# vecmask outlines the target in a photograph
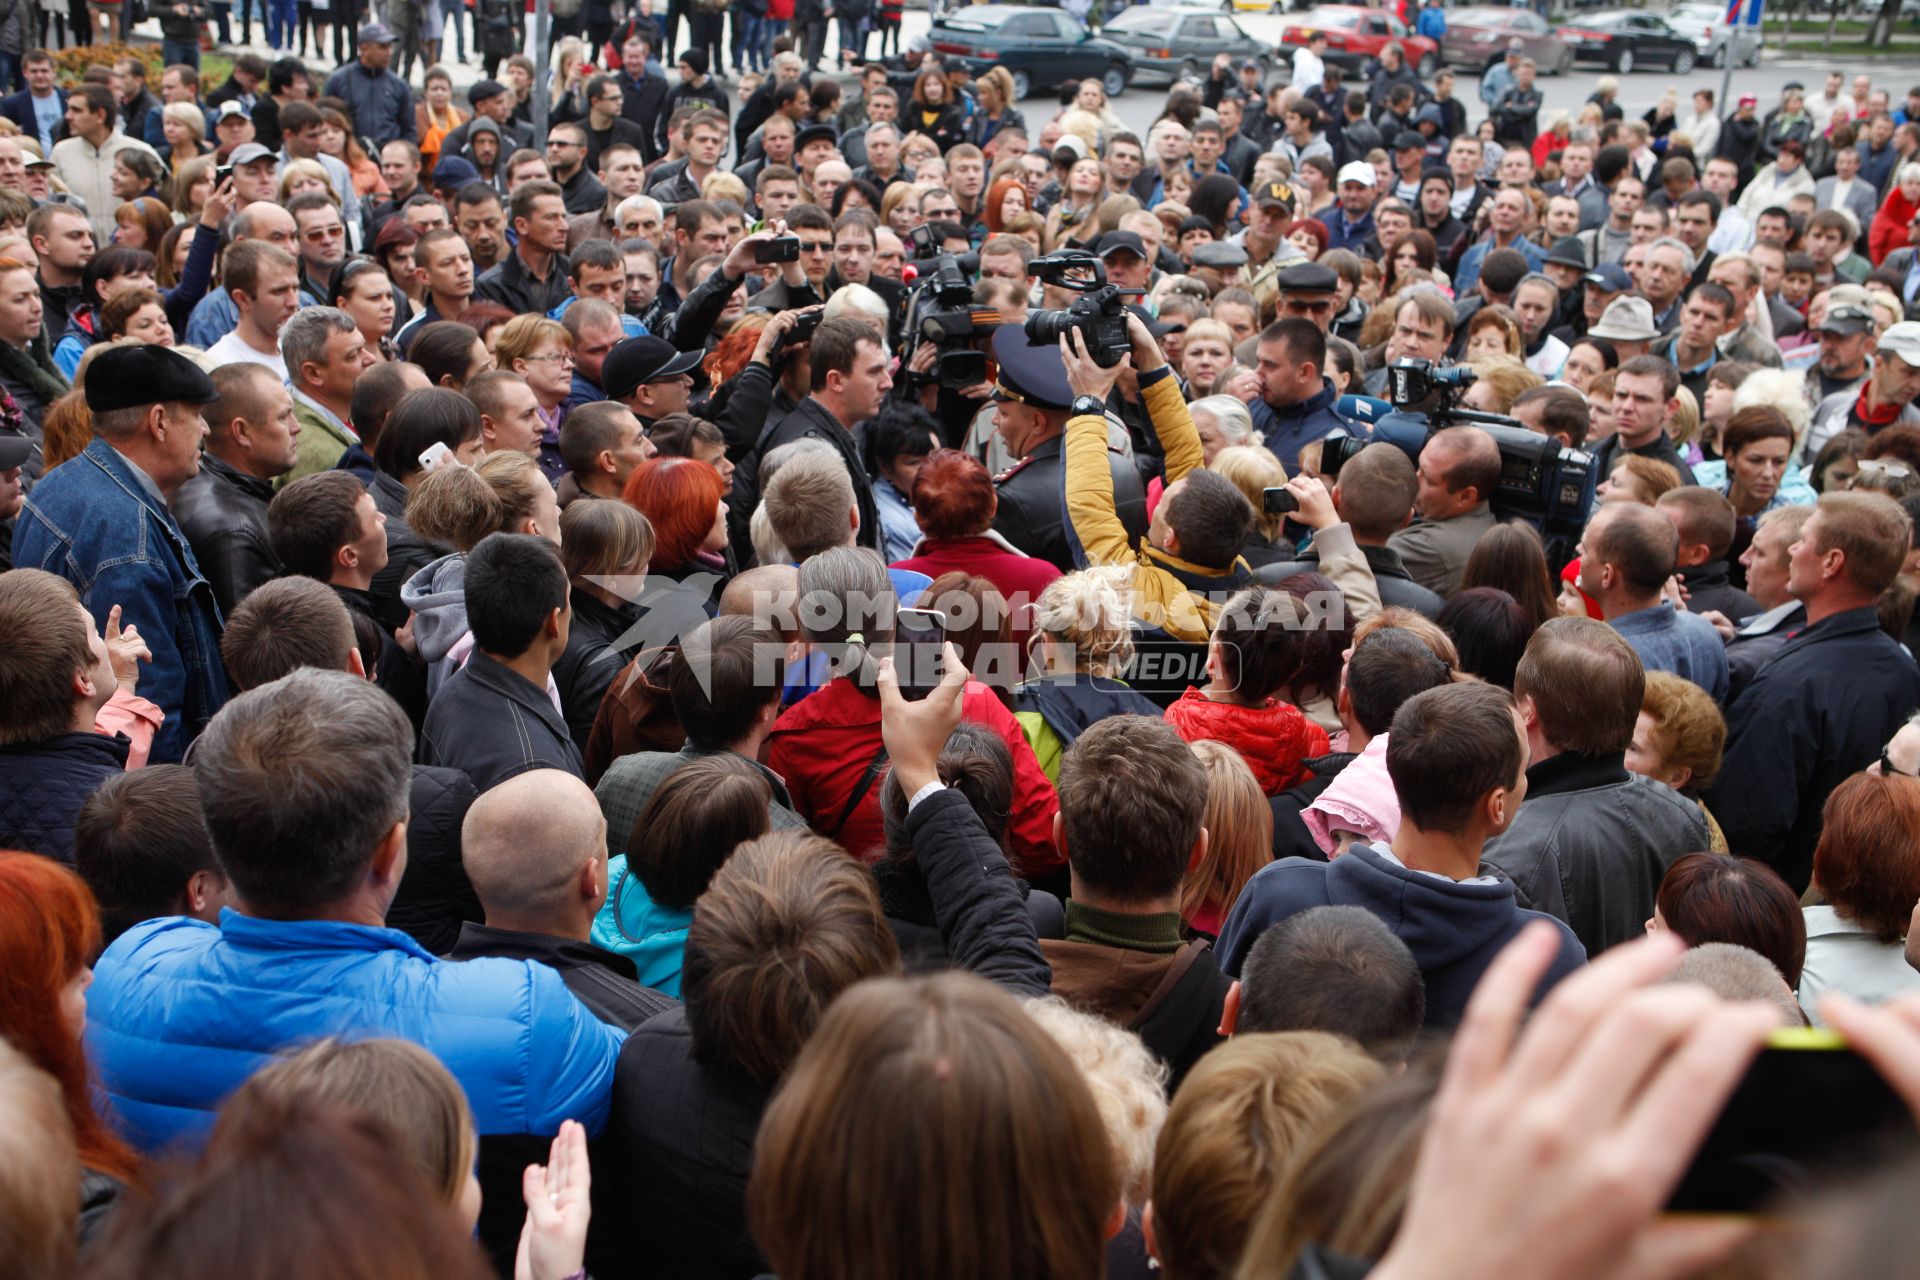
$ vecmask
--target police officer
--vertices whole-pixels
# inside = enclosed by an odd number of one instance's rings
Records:
[[[993,391],[999,435],[1009,452],[1021,461],[994,478],[998,503],[993,529],[1021,550],[1069,572],[1078,567],[1065,512],[1063,434],[1067,420],[1078,412],[1108,416],[1111,441],[1116,425],[1104,402],[1088,397],[1078,405],[1068,383],[1057,344],[1037,344],[1029,340],[1020,326],[1004,325],[997,330],[991,344],[999,375]],[[1136,466],[1110,445],[1109,462],[1117,510],[1132,542],[1148,531],[1144,488]]]

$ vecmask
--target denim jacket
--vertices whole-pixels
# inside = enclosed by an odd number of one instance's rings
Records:
[[[218,646],[223,621],[210,583],[201,572],[187,540],[165,505],[148,492],[129,463],[103,440],[95,439],[82,454],[47,473],[27,500],[14,532],[15,566],[40,568],[70,581],[98,625],[103,625],[114,604],[122,607],[122,625],[136,625],[154,657],[141,673],[140,693],[163,709],[165,718],[155,736],[150,758],[154,763],[179,762],[188,744],[228,699],[229,689]]]

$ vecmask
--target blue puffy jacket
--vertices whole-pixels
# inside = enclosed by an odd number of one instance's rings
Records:
[[[425,1046],[451,1070],[465,1090],[480,1136],[551,1135],[570,1117],[597,1133],[607,1117],[614,1065],[625,1035],[595,1018],[569,991],[556,971],[534,962],[492,959],[440,961],[400,931],[328,921],[270,921],[225,910],[217,927],[183,917],[150,920],[117,939],[99,959],[89,1000],[88,1045],[123,1132],[142,1150],[156,1151],[181,1138],[196,1145],[210,1129],[219,1102],[276,1052],[322,1036],[397,1037]]]

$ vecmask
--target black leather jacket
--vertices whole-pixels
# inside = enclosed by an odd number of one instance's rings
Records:
[[[992,527],[1022,552],[1048,561],[1066,573],[1077,569],[1068,533],[1064,493],[1063,437],[1057,436],[1039,445],[1020,463],[995,477],[999,507]],[[1132,544],[1145,535],[1148,527],[1144,488],[1138,469],[1119,453],[1108,452],[1116,509]]]
[[[274,491],[270,482],[243,473],[213,453],[201,454],[199,472],[176,492],[169,507],[192,547],[201,570],[212,586],[223,616],[231,616],[237,603],[253,589],[277,575],[281,567],[271,545],[266,512]]]

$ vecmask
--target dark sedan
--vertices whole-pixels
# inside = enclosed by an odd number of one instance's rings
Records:
[[[976,76],[993,66],[1004,66],[1013,76],[1017,97],[1026,97],[1035,86],[1049,89],[1065,82],[1091,78],[1100,80],[1110,98],[1123,92],[1132,78],[1135,57],[1126,46],[1089,34],[1072,16],[1054,9],[993,5],[977,5],[951,11],[936,20],[929,33],[928,44],[950,66],[957,63]]]
[[[1524,55],[1533,59],[1541,74],[1562,74],[1573,64],[1572,48],[1558,40],[1543,18],[1531,10],[1506,7],[1472,7],[1455,10],[1447,14],[1447,28],[1441,40],[1441,57],[1449,65],[1469,67],[1478,74],[1503,59],[1511,41],[1520,40]]]
[[[1274,65],[1273,47],[1247,35],[1234,18],[1214,9],[1175,7],[1135,6],[1120,13],[1104,26],[1102,36],[1131,50],[1137,75],[1163,76],[1169,80],[1204,77],[1217,55],[1228,54],[1236,65],[1250,58],[1261,65],[1263,76]]]
[[[1677,75],[1688,75],[1695,67],[1699,56],[1694,42],[1660,17],[1637,11],[1609,11],[1583,16],[1559,29],[1559,39],[1572,48],[1574,61],[1602,64],[1617,72],[1627,73],[1643,67],[1664,66]]]

